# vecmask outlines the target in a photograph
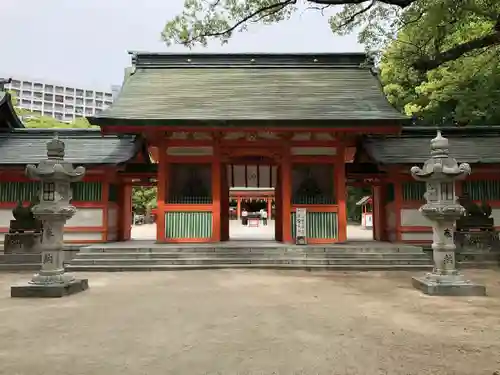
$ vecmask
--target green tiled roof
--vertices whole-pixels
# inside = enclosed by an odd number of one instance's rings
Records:
[[[406,128],[400,136],[393,136],[383,137],[375,136],[366,138],[363,142],[363,146],[367,152],[378,164],[423,164],[430,156],[430,142],[436,135],[436,128]],[[500,163],[500,126],[493,127],[447,128],[441,129],[444,137],[448,138],[450,155],[459,161],[474,164],[482,163],[487,164]]]
[[[155,124],[161,120],[222,121],[258,120],[278,121],[283,120],[401,120],[405,118],[387,102],[377,78],[364,63],[366,59],[363,54],[248,55],[172,54],[138,54],[133,57],[134,67],[125,81],[120,94],[110,108],[89,119],[91,123],[96,124],[120,124],[120,120],[152,120]]]
[[[26,129],[13,130],[7,133],[0,133],[0,165],[17,165],[36,164],[42,159],[46,158],[46,144],[57,132],[60,139],[65,142],[66,150],[65,160],[80,165],[112,164],[113,165],[123,163],[128,161],[141,152],[141,145],[136,136],[129,136],[101,135],[99,129]]]

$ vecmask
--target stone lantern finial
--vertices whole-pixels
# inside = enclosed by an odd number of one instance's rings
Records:
[[[65,155],[65,146],[64,142],[59,139],[58,134],[59,133],[55,133],[54,138],[51,140],[46,144],[47,154],[48,159],[52,159],[63,160]]]
[[[431,155],[434,157],[446,156],[449,155],[449,143],[447,138],[443,137],[440,130],[437,131],[437,136],[433,139],[431,141]]]

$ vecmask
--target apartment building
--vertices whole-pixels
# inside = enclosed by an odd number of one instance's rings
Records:
[[[17,107],[29,110],[35,115],[39,115],[50,116],[64,122],[71,122],[80,117],[91,116],[101,111],[111,105],[114,97],[121,87],[113,86],[111,92],[85,89],[37,81],[19,79],[13,78],[10,83],[5,83],[5,88],[9,91],[13,92],[18,99]]]

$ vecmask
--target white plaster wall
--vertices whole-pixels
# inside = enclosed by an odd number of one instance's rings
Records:
[[[63,240],[66,241],[79,241],[96,240],[101,241],[102,239],[102,234],[99,232],[65,232],[63,236]]]
[[[65,232],[63,235],[63,239],[65,242],[68,241],[79,241],[96,240],[101,241],[102,239],[102,234],[99,232]],[[4,244],[5,234],[5,233],[0,233],[0,243]],[[3,246],[4,245],[0,246],[0,252],[3,252]]]
[[[6,208],[2,208],[1,210],[0,208],[0,227],[7,227],[7,229],[10,225],[10,220],[13,220],[12,211],[12,209],[11,208],[7,209]]]
[[[432,236],[433,236],[432,232],[403,232],[401,235],[403,241],[432,241]]]
[[[495,226],[500,226],[500,209],[498,208],[493,208],[492,211],[492,216],[491,216],[494,220]]]
[[[103,209],[97,208],[78,208],[76,214],[67,222],[67,226],[77,226],[88,227],[103,226]],[[0,211],[0,227],[4,227],[8,228],[10,225],[10,220],[13,220],[12,209],[8,209],[2,208]],[[116,221],[116,212],[114,215]]]
[[[99,208],[78,208],[76,214],[67,222],[66,227],[92,227],[103,226],[103,209]]]
[[[418,209],[402,209],[401,212],[401,225],[404,226],[418,226],[431,227],[432,223],[419,212]]]
[[[117,218],[118,220],[117,214],[118,216],[118,210],[116,207],[112,207],[108,209],[108,228],[111,229],[115,229],[118,227]]]

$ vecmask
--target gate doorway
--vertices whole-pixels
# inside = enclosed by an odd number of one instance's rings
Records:
[[[280,219],[279,184],[279,168],[270,158],[260,157],[247,157],[233,158],[222,167],[223,178],[221,198],[223,202],[227,202],[226,207],[221,207],[221,228],[223,240],[248,241],[281,241],[280,229],[281,223]]]
[[[130,238],[133,240],[155,240],[157,231],[156,220],[157,222],[157,187],[153,184],[147,184],[143,185],[135,185],[132,189],[132,197],[131,212],[128,216],[131,218],[130,229]]]

